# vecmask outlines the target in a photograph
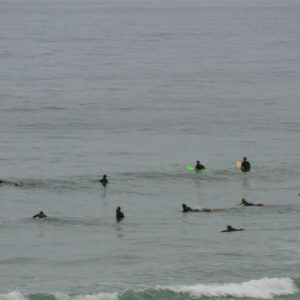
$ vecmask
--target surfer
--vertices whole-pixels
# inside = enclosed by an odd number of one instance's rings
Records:
[[[101,180],[99,180],[100,184],[101,182],[103,186],[106,186],[108,182],[107,175],[104,174]]]
[[[123,219],[125,217],[123,211],[122,213],[121,208],[119,205],[116,209],[116,219],[119,220]]]
[[[33,218],[46,218],[47,217],[44,213],[43,211],[39,211],[41,212],[33,216]]]
[[[254,206],[254,203],[248,202],[244,199],[246,198],[242,198],[241,201],[240,205],[247,206]]]
[[[198,171],[206,169],[206,167],[204,165],[200,164],[200,163],[199,159],[196,163],[195,168],[196,171]]]
[[[212,208],[196,209],[192,209],[192,208],[187,206],[186,204],[182,204],[182,212],[185,212],[183,213],[188,212],[212,212],[215,210]]]
[[[249,202],[246,201],[244,197],[243,199],[242,197],[240,205],[245,206],[264,206],[264,204],[262,203],[258,203],[256,204]]]
[[[251,165],[249,161],[247,161],[247,157],[245,157],[244,156],[243,161],[241,165],[241,171],[246,172],[250,171],[251,167]]]
[[[220,231],[223,232],[227,232],[238,231],[242,231],[245,229],[238,229],[234,228],[230,225],[227,225],[227,229]]]
[[[21,186],[21,183],[20,182],[10,183],[12,182],[7,182],[0,180],[0,184],[6,184],[4,183],[11,184],[12,184],[16,186]]]

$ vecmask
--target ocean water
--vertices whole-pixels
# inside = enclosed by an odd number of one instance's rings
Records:
[[[1,179],[7,183],[0,185],[0,300],[249,300],[253,299],[296,300],[300,299],[300,183],[300,118],[300,2],[295,0],[188,0],[153,0],[0,0],[0,103]],[[246,155],[252,166],[252,172],[245,174],[240,172],[234,165]],[[181,213],[182,202],[194,208],[215,208],[213,213]],[[186,168],[193,165],[199,159],[211,172],[196,174]],[[238,205],[242,197],[253,203],[264,203],[265,207],[242,207]],[[120,223],[115,221],[115,209],[120,205],[126,216]],[[228,224],[245,230],[240,232],[220,233]],[[105,188],[97,182],[104,173],[108,175],[109,183]],[[31,219],[41,209],[49,216],[43,220]]]

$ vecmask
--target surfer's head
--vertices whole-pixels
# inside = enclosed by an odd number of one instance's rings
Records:
[[[247,157],[243,157],[243,161],[247,161]]]

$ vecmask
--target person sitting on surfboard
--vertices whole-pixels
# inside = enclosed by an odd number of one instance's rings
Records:
[[[206,169],[204,165],[200,164],[200,163],[199,159],[196,163],[195,168],[196,171],[200,171],[201,170]]]
[[[251,167],[251,164],[247,161],[247,157],[245,157],[244,156],[243,161],[241,165],[241,171],[245,172],[250,171]]]
[[[258,203],[256,204],[249,202],[246,201],[244,197],[243,199],[242,197],[240,205],[247,206],[264,206],[264,204],[262,203]]]
[[[41,212],[33,216],[33,218],[46,218],[47,217],[44,213],[43,211],[39,211]]]
[[[123,211],[122,213],[121,208],[119,205],[116,209],[116,219],[119,220],[123,219],[125,217]]]
[[[182,212],[185,212],[183,213],[188,212],[212,212],[215,210],[212,208],[196,209],[192,209],[192,208],[187,206],[186,204],[182,204]]]
[[[225,230],[220,231],[223,232],[229,232],[238,231],[242,231],[245,229],[238,229],[234,228],[230,225],[227,225],[227,229]]]
[[[101,180],[99,180],[100,184],[101,182],[103,186],[106,186],[108,182],[107,175],[104,174]]]

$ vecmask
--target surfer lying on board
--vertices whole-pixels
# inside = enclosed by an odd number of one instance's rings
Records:
[[[18,182],[13,183],[9,182],[5,182],[1,180],[0,179],[0,184],[6,184],[4,183],[8,184],[12,184],[16,186],[20,186],[21,184]]]
[[[251,167],[251,164],[247,161],[247,157],[245,157],[244,156],[243,161],[241,165],[241,171],[246,172],[250,171]]]
[[[195,171],[198,171],[206,169],[204,165],[200,164],[200,163],[199,159],[196,163],[195,167]]]
[[[245,229],[238,229],[234,228],[230,225],[227,225],[227,229],[225,230],[220,231],[223,232],[227,232],[238,231],[242,231]]]
[[[212,208],[196,209],[192,209],[192,208],[187,206],[186,204],[182,204],[182,210],[183,208],[182,212],[186,213],[184,212],[212,212],[215,210]]]
[[[249,202],[246,201],[244,197],[243,199],[242,197],[240,205],[245,206],[264,206],[264,204],[262,203],[258,203],[256,204]]]
[[[43,211],[39,211],[41,212],[33,216],[33,218],[46,218],[47,217],[44,213]]]

